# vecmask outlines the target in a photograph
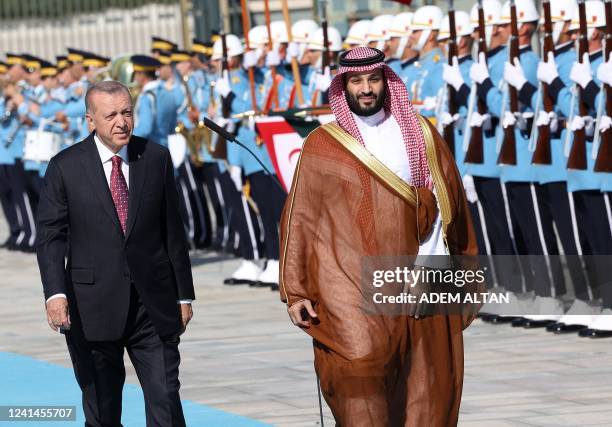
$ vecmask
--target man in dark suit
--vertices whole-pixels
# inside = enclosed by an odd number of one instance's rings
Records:
[[[51,160],[47,169],[38,210],[38,260],[45,294],[48,322],[52,329],[64,332],[77,380],[83,392],[83,405],[87,426],[121,426],[121,397],[125,374],[123,352],[127,350],[144,391],[147,426],[185,426],[179,394],[179,338],[192,316],[191,303],[194,293],[187,243],[179,213],[172,163],[167,149],[132,135],[133,109],[130,94],[125,86],[117,82],[107,81],[92,85],[86,94],[87,120],[91,134],[83,141],[65,150]]]

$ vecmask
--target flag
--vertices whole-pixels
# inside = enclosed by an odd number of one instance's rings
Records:
[[[303,116],[304,111],[308,114],[309,110],[289,110],[282,112],[275,112],[268,116],[256,117],[255,122],[258,135],[265,145],[280,182],[288,192],[291,185],[303,143],[307,135],[323,123],[333,120],[333,115],[322,115],[317,118]]]
[[[391,0],[391,1],[399,3],[406,5],[410,5],[411,4],[411,0]]]

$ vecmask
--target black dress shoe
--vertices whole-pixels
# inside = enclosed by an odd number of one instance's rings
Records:
[[[517,318],[513,316],[503,316],[492,314],[487,314],[489,315],[482,316],[481,319],[485,322],[495,324],[506,324],[512,322],[512,320]]]
[[[264,282],[258,281],[256,281],[249,285],[256,288],[262,288],[271,286],[271,283]]]
[[[526,318],[518,317],[511,322],[511,326],[514,327],[523,327],[525,322],[528,320]]]
[[[596,338],[608,338],[612,337],[612,330],[602,330],[587,328],[585,328],[579,332],[579,336],[581,337]]]
[[[271,291],[278,291],[279,289],[279,285],[275,283],[273,284],[272,284],[270,288],[271,288]]]
[[[548,325],[545,329],[549,332],[552,332],[556,334],[571,333],[578,332],[582,330],[587,328],[588,326],[575,324],[569,325],[562,323],[556,322]]]
[[[525,319],[525,320],[522,326],[525,328],[540,328],[548,326],[548,325],[556,323],[554,320],[537,320]]]
[[[253,281],[244,279],[228,278],[224,280],[223,284],[232,286],[237,285],[248,285],[252,283],[253,283]]]

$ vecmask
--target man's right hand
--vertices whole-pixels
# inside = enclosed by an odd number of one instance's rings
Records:
[[[303,328],[309,328],[311,324],[309,319],[316,319],[317,315],[313,308],[312,302],[308,300],[303,300],[297,302],[290,307],[288,309],[289,316],[294,325]],[[302,316],[303,312],[306,315]]]
[[[67,299],[62,297],[58,297],[51,300],[46,303],[47,317],[48,323],[53,331],[57,332],[60,327],[67,330],[70,329],[70,318],[68,304]]]

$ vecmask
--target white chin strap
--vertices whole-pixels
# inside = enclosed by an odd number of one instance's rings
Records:
[[[431,34],[431,30],[422,30],[422,32],[419,38],[414,49],[418,51],[421,51],[424,47]]]
[[[401,59],[403,56],[403,54],[408,42],[408,36],[403,36],[405,37],[401,37],[398,46],[398,48],[394,54],[393,57],[397,59]]]
[[[384,51],[384,49],[386,41],[384,40],[378,40],[377,43],[376,48],[379,50]]]
[[[563,29],[565,25],[565,21],[558,21],[560,22],[555,22],[553,25],[553,41],[555,45],[557,45]]]
[[[485,34],[487,47],[489,47],[491,44],[493,33],[493,27],[491,26],[485,26]]]

